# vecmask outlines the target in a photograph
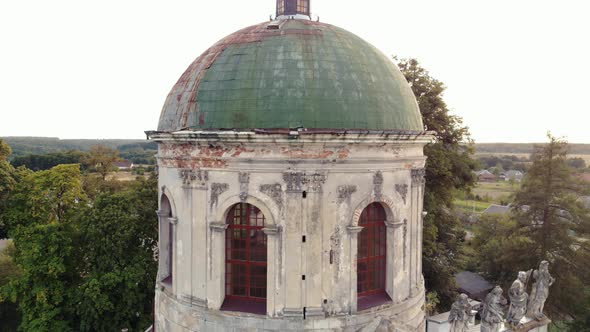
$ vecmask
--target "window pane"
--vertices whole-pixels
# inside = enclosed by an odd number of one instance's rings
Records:
[[[359,222],[363,229],[359,235],[358,241],[357,274],[357,284],[358,296],[364,296],[384,292],[385,288],[386,254],[386,242],[385,211],[379,203],[373,203],[366,207],[361,214]]]
[[[267,246],[267,237],[263,230],[265,223],[265,218],[263,213],[256,207],[245,203],[238,203],[228,213],[227,221],[228,227],[226,231],[226,296],[235,296],[246,299],[256,299],[258,300],[266,298]]]

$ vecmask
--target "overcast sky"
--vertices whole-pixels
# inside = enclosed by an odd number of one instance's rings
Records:
[[[166,96],[176,81],[192,61],[219,39],[243,27],[264,21],[274,12],[275,0],[99,0],[1,0],[0,8],[0,136],[51,136],[63,138],[144,138],[143,131],[155,129]],[[567,137],[570,142],[590,143],[590,18],[590,0],[361,0],[312,0],[312,12],[324,22],[342,27],[369,41],[386,54],[417,58],[433,75],[448,86],[445,98],[453,113],[462,117],[477,142],[544,142],[546,132]]]

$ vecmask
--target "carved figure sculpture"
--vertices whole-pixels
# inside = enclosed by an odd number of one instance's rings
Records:
[[[508,292],[508,294],[510,301],[510,305],[506,320],[511,327],[516,327],[520,326],[520,321],[524,316],[526,312],[527,307],[528,295],[526,292],[526,287],[529,278],[533,270],[527,271],[529,272],[519,271],[517,279],[513,283]]]
[[[548,269],[549,263],[546,261],[542,261],[539,266],[539,269],[533,272],[533,277],[535,281],[532,287],[528,308],[526,316],[530,318],[534,318],[540,320],[545,317],[543,313],[544,305],[549,293],[549,287],[554,283],[555,279],[550,274]]]
[[[483,304],[483,308],[481,316],[481,332],[499,332],[503,321],[503,317],[504,313],[502,307],[504,305],[507,303],[506,299],[502,296],[503,290],[497,285],[486,297]]]
[[[469,297],[465,294],[461,294],[458,298],[452,305],[448,320],[451,324],[449,332],[467,332],[470,319],[473,315],[471,312],[471,306],[469,303]]]

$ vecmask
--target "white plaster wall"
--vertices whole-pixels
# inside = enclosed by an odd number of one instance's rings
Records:
[[[379,319],[412,331],[424,331],[424,292],[421,274],[421,231],[423,183],[415,173],[424,167],[425,159],[421,150],[429,138],[398,139],[368,135],[338,138],[317,135],[296,140],[278,136],[210,137],[165,135],[154,139],[160,142],[158,158],[160,194],[166,193],[178,221],[175,227],[174,275],[172,289],[158,286],[156,298],[157,331],[215,331],[270,330],[279,331],[307,329],[355,331]],[[247,202],[261,208],[267,220],[268,251],[267,316],[219,311],[224,299],[224,233],[225,214],[230,207],[238,202]],[[354,230],[361,212],[369,204],[376,201],[382,203],[388,213],[388,265],[387,290],[393,302],[361,312],[356,311],[356,251]],[[307,315],[305,320],[302,314],[305,306]],[[307,197],[303,200],[302,191],[306,191]]]

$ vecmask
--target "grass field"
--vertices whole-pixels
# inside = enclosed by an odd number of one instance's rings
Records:
[[[492,204],[500,204],[513,201],[511,197],[518,189],[520,185],[518,184],[511,184],[508,182],[495,182],[491,183],[481,182],[476,185],[472,192],[473,194],[479,196],[482,200],[467,200],[465,194],[459,194],[454,201],[454,206],[466,213],[481,213],[487,209]]]
[[[108,180],[114,180],[126,182],[127,181],[133,181],[140,175],[132,174],[131,172],[123,171],[119,171],[117,172],[113,172],[108,174],[107,177]],[[149,177],[144,175],[145,178]]]
[[[472,213],[481,213],[487,209],[491,204],[492,203],[479,201],[470,200],[466,200],[456,199],[454,202],[455,207],[459,208],[465,212]]]
[[[511,184],[508,182],[503,181],[499,182],[492,182],[494,183],[481,182],[477,184],[473,191],[474,195],[478,195],[483,198],[483,197],[488,196],[493,203],[499,204],[501,200],[507,201],[510,196],[518,190],[521,185],[517,183],[515,184]]]

